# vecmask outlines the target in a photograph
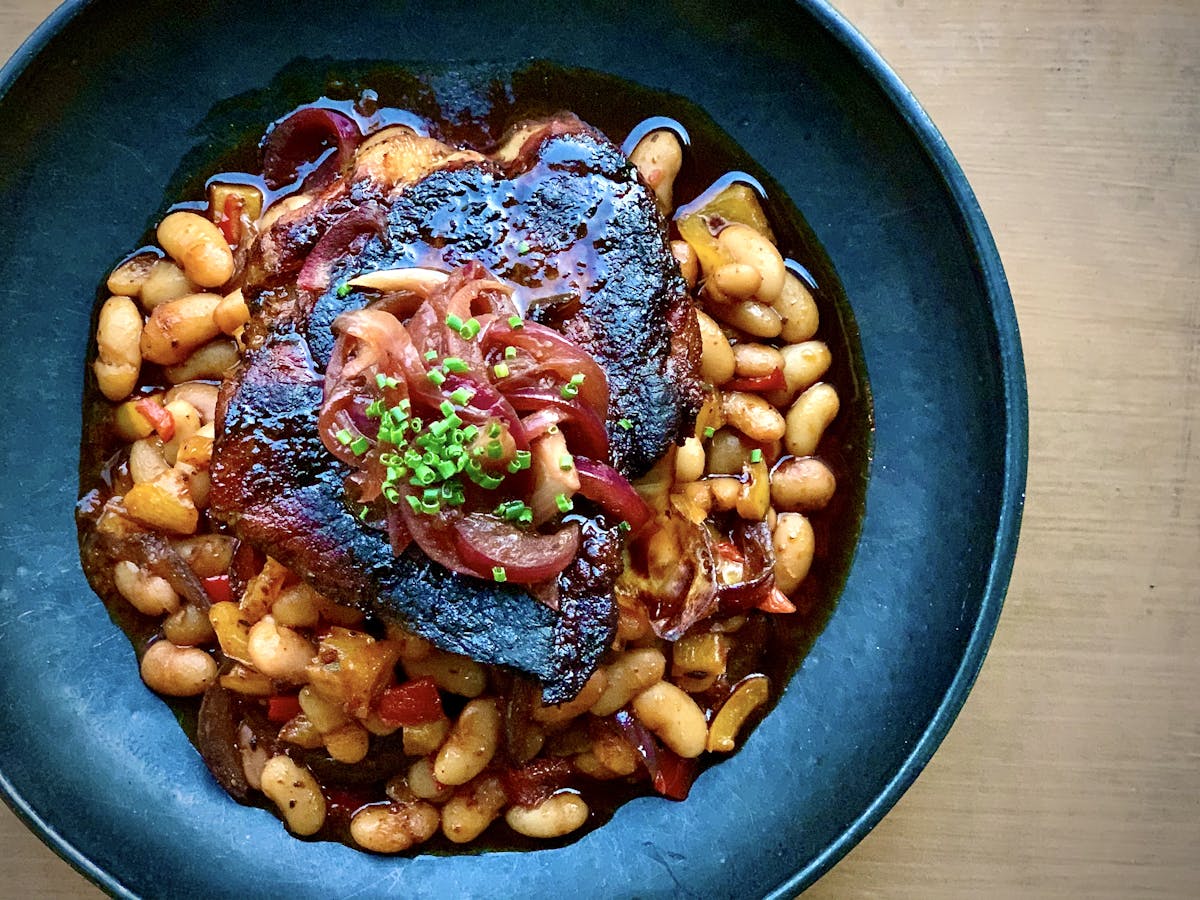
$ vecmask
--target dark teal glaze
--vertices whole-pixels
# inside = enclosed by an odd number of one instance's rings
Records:
[[[1023,368],[1012,302],[991,237],[962,172],[914,99],[855,32],[824,4],[645,3],[389,4],[107,2],[64,5],[0,73],[0,305],[5,315],[0,352],[11,382],[0,448],[0,661],[0,783],[9,802],[62,856],[107,890],[121,896],[277,895],[679,897],[790,896],[813,881],[880,819],[927,762],[966,697],[995,628],[1015,551],[1025,478],[1027,416]],[[601,70],[690,98],[714,117],[797,202],[836,267],[857,317],[876,410],[875,457],[859,551],[840,603],[778,706],[733,759],[704,773],[684,806],[644,797],[618,810],[612,823],[559,850],[383,860],[336,845],[297,843],[267,813],[234,805],[211,781],[170,714],[138,681],[132,650],[89,589],[78,566],[72,518],[82,357],[96,280],[163,209],[164,189],[192,147],[220,147],[239,135],[196,130],[217,102],[262,87],[299,54],[314,58],[483,59],[510,62],[533,56]]]

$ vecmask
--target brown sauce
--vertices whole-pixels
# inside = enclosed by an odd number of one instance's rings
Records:
[[[643,132],[666,126],[687,138],[684,167],[674,185],[677,203],[689,202],[731,171],[762,185],[763,203],[783,253],[793,270],[809,284],[820,308],[821,326],[815,338],[828,344],[834,360],[825,380],[837,386],[842,409],[821,443],[821,456],[837,477],[838,488],[828,508],[812,517],[817,548],[811,572],[793,599],[799,611],[787,616],[753,615],[742,650],[730,660],[731,679],[758,669],[771,677],[772,706],[828,619],[849,570],[860,527],[871,448],[872,412],[856,326],[833,267],[795,204],[704,112],[686,100],[594,72],[562,69],[542,62],[500,77],[488,71],[409,73],[376,64],[347,65],[334,73],[325,65],[299,63],[286,70],[268,89],[222,103],[201,128],[213,136],[185,159],[178,175],[164,190],[164,207],[149,220],[156,223],[168,208],[199,208],[208,182],[250,183],[263,190],[267,204],[288,191],[271,192],[257,175],[257,142],[265,123],[290,113],[279,98],[323,97],[318,103],[352,115],[367,132],[398,121],[449,143],[469,142],[481,150],[491,149],[509,124],[567,109],[630,149]],[[141,655],[159,622],[140,615],[114,591],[109,570],[112,562],[92,547],[93,515],[122,477],[121,445],[110,425],[112,407],[97,391],[89,369],[83,404],[79,521],[83,564],[90,581]],[[578,787],[592,809],[588,825],[562,839],[536,842],[516,835],[500,823],[472,844],[457,847],[437,835],[416,852],[473,852],[496,849],[553,847],[570,842],[607,821],[618,806],[633,797],[652,793],[646,782],[580,780]],[[198,700],[167,700],[193,741]],[[316,838],[349,841],[345,816],[334,815]],[[153,366],[144,367],[142,383],[165,383]],[[546,293],[564,290],[563,284],[548,276]],[[702,767],[720,763],[721,757],[707,753]],[[739,742],[744,741],[760,714],[741,731]],[[537,283],[536,273],[528,273],[527,282]]]

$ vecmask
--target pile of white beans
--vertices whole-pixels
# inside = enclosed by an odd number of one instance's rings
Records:
[[[393,627],[379,640],[362,631],[362,613],[331,603],[270,558],[241,595],[205,610],[183,603],[169,582],[128,560],[116,561],[111,574],[116,591],[141,614],[160,620],[159,634],[143,655],[140,672],[147,686],[164,695],[195,698],[216,683],[255,704],[280,695],[297,696],[300,712],[280,726],[275,746],[319,750],[350,766],[368,757],[373,740],[399,732],[410,763],[387,781],[384,796],[352,813],[349,838],[362,849],[386,854],[405,851],[439,834],[458,845],[472,842],[501,817],[518,834],[537,839],[559,838],[581,828],[591,815],[586,799],[576,790],[562,789],[532,808],[511,802],[493,764],[501,742],[503,697],[488,669]],[[779,589],[791,595],[808,574],[815,546],[808,514],[826,507],[836,488],[835,476],[815,452],[839,405],[836,389],[821,381],[832,361],[827,345],[813,339],[819,325],[816,304],[804,283],[787,269],[775,245],[748,225],[730,224],[715,236],[729,263],[702,273],[695,250],[681,239],[672,248],[699,305],[703,378],[714,388],[698,429],[666,462],[674,476],[670,490],[702,515],[730,511],[771,525]],[[167,537],[200,579],[226,575],[232,562],[234,541],[210,529],[206,515],[218,380],[237,362],[248,309],[234,281],[234,252],[213,220],[193,211],[168,214],[156,232],[162,252],[143,252],[117,267],[106,282],[111,295],[100,308],[94,371],[99,389],[113,405],[113,429],[128,446],[128,466],[115,486],[122,515]],[[599,781],[644,777],[638,752],[617,730],[596,730],[591,721],[626,708],[671,751],[685,759],[734,750],[740,728],[767,699],[766,677],[754,674],[731,686],[715,706],[703,696],[722,678],[746,616],[727,617],[671,644],[655,636],[645,610],[623,606],[615,646],[576,699],[556,707],[535,703],[524,731],[524,758],[566,758],[576,776]],[[274,804],[290,831],[307,837],[326,829],[330,800],[313,772],[287,754],[246,739],[240,749],[246,781]],[[463,704],[458,715],[420,726],[389,726],[373,706],[381,691],[402,681],[426,677]],[[631,158],[668,213],[683,150],[672,133],[656,130],[639,142]],[[217,186],[245,194],[243,228],[261,227],[299,201],[291,197],[266,210],[251,188]],[[340,663],[370,676],[351,693],[327,674],[330,633],[339,634]],[[760,378],[781,370],[786,387],[764,393],[724,389],[733,380]],[[139,404],[148,399],[172,419],[174,435],[164,442]],[[678,547],[651,541],[651,551],[667,566]],[[163,384],[146,384],[143,362],[160,365]],[[757,447],[767,462],[751,459]]]

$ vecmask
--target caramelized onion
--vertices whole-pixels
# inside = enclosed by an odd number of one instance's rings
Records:
[[[310,107],[295,112],[276,124],[267,134],[262,145],[264,179],[270,189],[277,190],[297,180],[306,164],[314,167],[303,177],[302,190],[318,190],[326,186],[347,169],[362,138],[361,131],[351,117],[331,109]]]

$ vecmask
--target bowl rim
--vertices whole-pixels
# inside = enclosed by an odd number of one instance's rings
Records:
[[[1028,459],[1028,404],[1026,375],[1015,308],[998,249],[974,191],[940,131],[909,88],[875,48],[828,0],[796,0],[831,38],[847,50],[875,86],[883,92],[901,116],[951,200],[978,261],[997,336],[1004,398],[1005,422],[1004,479],[993,554],[976,619],[959,666],[941,703],[906,759],[863,812],[833,841],[797,872],[767,893],[767,898],[790,898],[813,884],[867,835],[884,817],[919,776],[952,727],[980,671],[997,626],[1014,565],[1025,497]],[[64,861],[102,890],[116,897],[138,897],[93,861],[33,810],[4,774],[0,772],[0,795],[15,815]],[[0,101],[48,42],[97,0],[67,0],[52,11],[18,47],[0,69]]]

